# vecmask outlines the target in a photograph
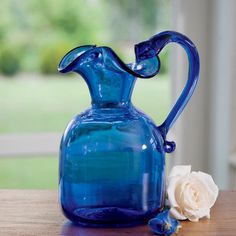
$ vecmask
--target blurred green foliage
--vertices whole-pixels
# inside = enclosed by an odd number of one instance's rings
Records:
[[[64,42],[60,43],[56,43],[50,47],[48,46],[47,46],[41,50],[40,55],[40,62],[39,60],[40,71],[44,74],[51,74],[58,73],[57,71],[57,67],[59,63],[60,58],[62,58],[73,46],[69,44]]]
[[[7,76],[11,76],[17,73],[20,68],[20,57],[19,53],[15,50],[11,48],[7,47],[3,48],[1,48],[0,53],[0,72],[5,75]]]
[[[166,74],[168,72],[169,64],[169,50],[167,49],[165,50],[164,50],[160,53],[159,57],[160,59],[161,65],[160,69],[159,74]]]
[[[148,37],[169,26],[169,0],[134,0],[130,1],[122,0],[73,0],[69,1],[65,0],[1,0],[0,7],[0,48],[10,48],[12,49],[4,52],[4,61],[1,62],[1,72],[7,74],[15,74],[18,70],[48,73],[56,72],[57,63],[66,50],[84,44],[88,44],[107,45],[112,47],[122,55],[124,60],[133,60],[134,56],[130,57],[133,53],[132,46],[139,41]],[[15,52],[20,50],[20,57]],[[18,62],[20,58],[21,68]]]

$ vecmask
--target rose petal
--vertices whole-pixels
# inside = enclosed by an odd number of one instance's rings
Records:
[[[184,206],[184,210],[186,208],[192,210],[196,210],[198,208],[197,205],[196,201],[193,195],[193,188],[191,187],[191,183],[188,181],[186,181],[181,187],[182,191],[181,198],[181,204],[179,205]]]
[[[169,177],[169,178],[174,177],[178,177],[176,176],[180,177],[184,176],[188,174],[190,174],[191,170],[191,165],[177,165],[173,167],[170,172]]]
[[[201,172],[192,172],[190,175],[191,181],[195,181],[197,186],[199,187],[199,193],[201,193],[202,201],[204,197],[205,203],[207,205],[202,205],[202,207],[204,207],[211,208],[214,204],[217,198],[218,194],[219,191],[217,186],[214,182],[211,176],[205,173]],[[202,202],[201,202],[202,204],[204,203]]]
[[[178,211],[178,208],[176,208],[172,207],[170,210],[170,214],[175,218],[178,220],[185,220],[188,218],[182,214]]]
[[[190,221],[194,221],[195,223],[196,219],[199,219],[204,217],[208,217],[210,213],[210,209],[205,209],[207,208],[203,209],[203,208],[201,209],[196,210],[198,211],[194,211],[186,209],[185,210],[184,214]]]
[[[198,222],[199,220],[199,218],[193,215],[191,216],[189,216],[188,219],[192,222]]]
[[[178,207],[179,206],[176,200],[175,192],[176,190],[176,186],[178,186],[178,182],[179,180],[178,178],[174,178],[174,177],[170,179],[169,182],[167,189],[168,198],[169,200],[170,206],[174,207]]]
[[[177,207],[179,206],[178,201],[176,201],[176,195],[175,197],[176,191],[176,186],[178,186],[178,182],[180,178],[189,174],[191,170],[191,166],[189,165],[177,165],[179,166],[174,166],[171,171],[169,176],[168,183],[167,192],[170,204],[170,206]]]
[[[210,210],[209,209],[209,214],[205,216],[207,217],[206,218],[210,219]]]
[[[212,176],[210,176],[210,175],[203,172],[199,172],[201,171],[197,172],[199,177],[203,179],[205,185],[206,184],[208,188],[209,197],[211,197],[209,208],[211,208],[214,204],[217,198],[219,191],[218,187],[214,182]]]

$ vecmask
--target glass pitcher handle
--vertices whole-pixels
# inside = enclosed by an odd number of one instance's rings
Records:
[[[158,57],[158,55],[165,45],[172,42],[180,44],[184,48],[188,58],[189,65],[187,82],[180,96],[171,110],[164,122],[158,127],[164,139],[164,148],[167,153],[173,152],[175,148],[175,143],[173,142],[166,141],[166,136],[169,130],[177,119],[185,107],[192,95],[195,89],[199,76],[200,63],[199,62],[199,56],[196,48],[192,41],[185,36],[177,32],[171,31],[166,31],[161,33],[154,36],[148,40],[140,43],[135,46],[136,58],[137,61],[142,61],[144,58],[147,59],[147,57],[152,58],[154,54]]]

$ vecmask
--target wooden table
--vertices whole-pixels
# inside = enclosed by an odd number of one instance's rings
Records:
[[[58,203],[57,191],[53,190],[0,190],[0,236],[37,236],[55,236],[59,235],[64,236],[124,236],[130,235],[135,236],[144,236],[153,235],[147,226],[142,226],[118,229],[99,229],[76,227],[69,223],[64,217],[60,211]],[[212,210],[210,220],[205,219],[200,221],[199,223],[194,223],[186,221],[181,223],[182,228],[177,236],[223,236],[236,235],[236,192],[220,192],[219,198]]]

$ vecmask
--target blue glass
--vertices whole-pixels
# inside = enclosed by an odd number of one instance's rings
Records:
[[[199,59],[197,51],[193,43],[186,37],[176,32],[166,31],[154,36],[148,40],[135,45],[136,63],[124,64],[111,48],[91,45],[78,47],[65,54],[59,65],[58,70],[63,73],[74,71],[81,75],[87,83],[91,96],[92,106],[82,113],[76,116],[68,125],[62,137],[60,149],[60,178],[59,183],[61,207],[66,217],[79,225],[97,227],[118,226],[128,226],[144,223],[163,209],[165,193],[165,153],[174,151],[175,143],[166,140],[166,134],[174,122],[178,117],[194,91],[198,79],[199,69]],[[183,46],[187,53],[189,61],[189,71],[187,83],[180,97],[161,126],[156,126],[152,119],[132,105],[131,100],[132,91],[137,77],[145,79],[153,77],[158,73],[160,66],[158,55],[165,45],[171,42],[176,42]]]

